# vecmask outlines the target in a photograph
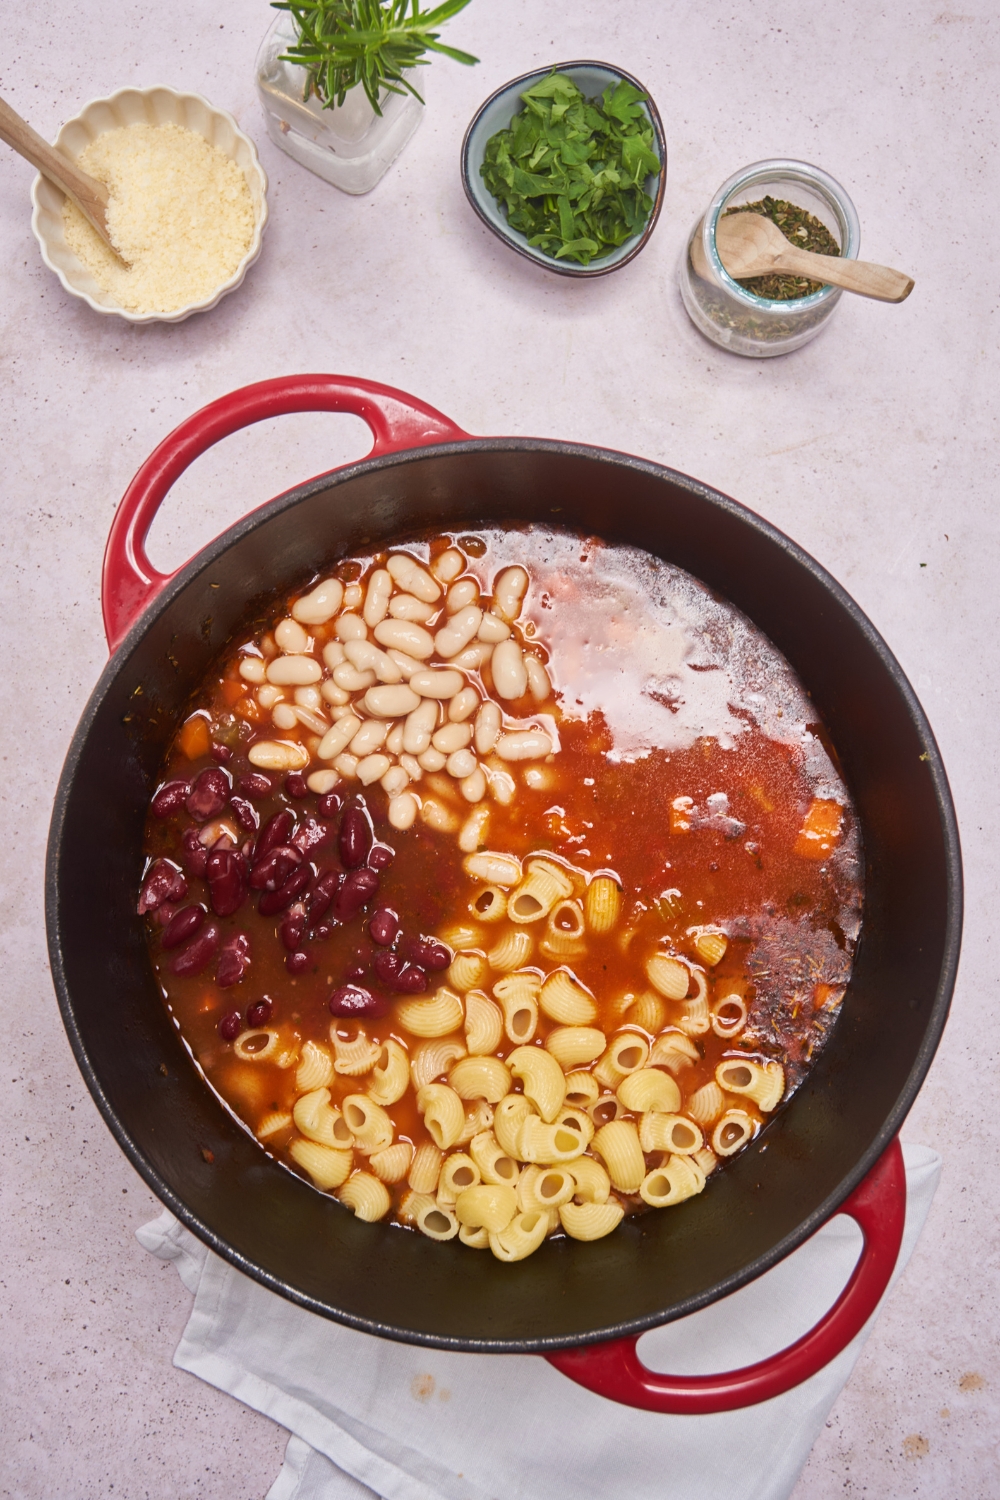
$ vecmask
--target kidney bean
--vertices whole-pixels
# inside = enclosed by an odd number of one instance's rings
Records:
[[[220,764],[224,765],[229,763],[232,758],[233,752],[231,748],[223,744],[215,742],[211,745],[210,753],[213,759]]]
[[[202,905],[189,905],[178,910],[162,932],[162,945],[168,949],[178,947],[200,930],[207,913]]]
[[[284,789],[287,795],[296,799],[301,799],[309,796],[309,789],[304,776],[299,772],[291,772],[285,778]]]
[[[154,861],[147,873],[142,886],[137,909],[139,915],[154,911],[165,902],[176,902],[182,900],[187,893],[187,883],[180,869],[170,861],[162,858]]]
[[[184,976],[199,973],[217,955],[222,937],[217,923],[211,922],[203,927],[187,946],[183,948],[171,964],[171,969],[174,974]]]
[[[281,888],[275,891],[266,891],[262,894],[258,904],[258,912],[262,915],[271,915],[284,910],[295,900],[312,878],[311,866],[303,865],[292,873]]]
[[[215,848],[209,855],[206,872],[213,912],[219,916],[229,916],[236,912],[243,904],[247,897],[249,872],[247,862],[243,855],[236,850]]]
[[[273,1003],[268,996],[264,996],[247,1009],[247,1024],[251,1027],[264,1027],[271,1018],[273,1011]]]
[[[334,829],[330,823],[309,819],[296,831],[291,842],[307,854],[327,843],[333,835]]]
[[[374,912],[369,923],[369,931],[372,938],[377,944],[387,947],[391,945],[399,931],[400,925],[398,915],[391,908],[381,907]]]
[[[287,844],[294,825],[294,815],[290,810],[284,809],[271,817],[260,832],[255,845],[253,860],[254,865],[260,861],[273,849]]]
[[[308,953],[301,950],[287,954],[285,962],[287,970],[291,973],[296,974],[305,972],[310,966],[310,959]]]
[[[451,954],[445,946],[435,940],[421,936],[417,938],[405,936],[400,944],[400,951],[407,960],[431,972],[442,970],[449,966],[452,960]]]
[[[375,844],[369,852],[367,863],[370,868],[378,871],[382,871],[390,866],[395,856],[395,851],[389,846],[382,844]]]
[[[427,974],[420,966],[406,962],[400,954],[389,951],[384,951],[377,954],[374,960],[375,973],[382,982],[398,993],[420,993],[427,989]]]
[[[152,914],[153,920],[156,925],[160,927],[166,927],[173,916],[179,908],[175,903],[169,902],[163,902]]]
[[[383,998],[360,986],[351,984],[336,988],[329,998],[328,1007],[332,1015],[339,1017],[354,1017],[358,1016],[377,1017],[387,1014],[388,1002]]]
[[[270,794],[272,790],[272,784],[269,778],[260,773],[253,772],[241,777],[239,784],[240,791],[248,797],[263,798]]]
[[[335,791],[331,791],[321,797],[318,804],[318,810],[321,817],[333,818],[343,805],[344,799],[342,794]]]
[[[188,796],[185,805],[191,816],[202,822],[215,817],[222,811],[228,799],[231,787],[229,777],[219,768],[207,768],[198,775]]]
[[[188,827],[182,835],[182,860],[189,875],[200,878],[204,877],[207,866],[209,850],[200,843],[198,828]]]
[[[333,914],[338,921],[346,922],[355,917],[365,904],[372,899],[378,890],[379,878],[376,872],[366,869],[353,869],[348,872],[334,899],[333,906]]]
[[[372,844],[372,834],[370,825],[364,812],[359,806],[348,806],[343,813],[339,835],[339,851],[342,864],[349,870],[355,870],[364,864]]]
[[[174,779],[163,784],[152,798],[150,809],[155,818],[162,820],[168,818],[182,807],[191,790],[191,784],[188,780]]]
[[[285,948],[290,952],[298,949],[306,928],[307,920],[305,911],[300,908],[288,912],[279,926],[279,937]]]
[[[232,1041],[239,1035],[243,1027],[241,1014],[237,1009],[225,1014],[219,1021],[218,1030],[221,1037],[227,1041]]]
[[[242,797],[234,795],[231,799],[230,806],[235,817],[242,827],[249,832],[255,832],[259,825],[259,816],[252,803]]]
[[[226,939],[221,948],[216,973],[216,983],[221,988],[229,987],[240,982],[249,966],[250,958],[250,939],[244,932],[237,932]]]
[[[343,877],[339,872],[329,870],[319,875],[308,895],[308,908],[311,921],[315,923],[328,911]]]
[[[281,887],[292,872],[303,864],[304,855],[293,845],[279,845],[268,852],[265,856],[254,863],[249,876],[249,883],[252,888],[260,890],[275,891]]]

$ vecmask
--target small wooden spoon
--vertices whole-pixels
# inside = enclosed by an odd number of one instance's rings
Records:
[[[106,212],[109,196],[107,187],[81,170],[72,159],[48,143],[23,120],[4,100],[0,97],[0,138],[34,166],[73,201],[108,247],[121,260],[120,255],[110,238],[106,220]]]
[[[789,274],[836,286],[867,297],[888,302],[902,302],[914,287],[913,279],[890,268],[871,263],[814,253],[797,247],[788,240],[773,221],[755,212],[735,212],[719,217],[716,226],[716,246],[724,268],[733,279],[738,280],[777,273]]]

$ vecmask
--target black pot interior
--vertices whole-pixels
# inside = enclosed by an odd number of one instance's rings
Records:
[[[680,1317],[760,1273],[817,1228],[875,1161],[898,1128],[927,1070],[945,1019],[958,960],[961,866],[946,779],[929,728],[899,667],[860,611],[813,561],[750,512],[682,475],[622,455],[561,444],[511,440],[459,444],[353,465],[280,498],[207,548],[140,621],[106,669],[74,739],[55,806],[47,881],[50,946],[56,988],[78,1061],[109,1126],[148,1184],[202,1239],[250,1275],[317,1312],[386,1336],[466,1349],[526,1351],[606,1338]],[[228,637],[271,595],[357,548],[432,526],[459,531],[485,521],[545,522],[644,547],[694,574],[746,612],[787,656],[810,692],[833,740],[862,819],[866,854],[866,913],[854,975],[831,1041],[791,1104],[700,1196],[669,1212],[647,1214],[593,1245],[557,1240],[515,1266],[389,1226],[364,1224],[266,1157],[197,1076],[158,996],[135,907],[144,816],[164,751],[185,702]]]

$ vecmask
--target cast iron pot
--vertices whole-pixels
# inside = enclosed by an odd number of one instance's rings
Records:
[[[755,514],[687,476],[625,454],[553,440],[471,438],[439,413],[403,394],[362,380],[323,375],[262,382],[221,399],[181,424],[140,469],[116,515],[105,560],[103,607],[112,655],[74,736],[56,798],[48,852],[46,898],[52,972],[70,1041],[98,1107],[131,1162],[162,1201],[207,1244],[245,1273],[304,1307],[375,1335],[457,1350],[546,1354],[567,1374],[605,1395],[656,1410],[713,1411],[771,1397],[817,1370],[853,1337],[873,1310],[890,1276],[902,1234],[906,1186],[895,1136],[926,1074],[946,1018],[958,959],[961,913],[960,847],[946,776],[928,723],[903,672],[860,609],[816,562]],[[161,1003],[136,909],[146,808],[179,714],[216,655],[255,607],[342,555],[432,526],[453,531],[503,521],[557,524],[645,548],[691,572],[739,606],[770,637],[800,675],[829,731],[863,823],[866,860],[864,925],[854,973],[831,1041],[789,1106],[696,1198],[668,1213],[646,1214],[593,1245],[558,1239],[515,1266],[381,1224],[366,1225],[266,1156],[198,1078]],[[152,570],[142,545],[156,509],[187,464],[221,437],[266,417],[302,410],[350,411],[367,421],[376,440],[370,457],[287,491],[233,527],[170,578]],[[716,1378],[651,1375],[635,1357],[637,1335],[732,1292],[788,1254],[839,1209],[852,1213],[865,1232],[865,1250],[843,1295],[815,1329],[772,1360]]]

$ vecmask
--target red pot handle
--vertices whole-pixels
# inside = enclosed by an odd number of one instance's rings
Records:
[[[564,1350],[545,1356],[564,1375],[595,1393],[625,1405],[661,1413],[704,1414],[742,1408],[776,1397],[811,1377],[843,1351],[871,1316],[885,1291],[898,1258],[905,1218],[906,1182],[901,1148],[897,1137],[839,1210],[855,1219],[864,1234],[863,1252],[840,1298],[808,1334],[775,1355],[756,1364],[716,1376],[685,1377],[655,1374],[642,1365],[636,1352],[637,1336],[597,1345]]]
[[[266,418],[305,411],[346,412],[363,418],[374,436],[372,456],[468,438],[468,434],[433,408],[398,390],[370,381],[347,376],[316,374],[275,378],[240,388],[192,414],[167,436],[141,466],[128,487],[116,513],[105,552],[102,583],[103,618],[110,649],[115,650],[135,620],[175,574],[162,574],[149,563],[144,542],[156,513],[174,483],[196,458],[224,437]]]

